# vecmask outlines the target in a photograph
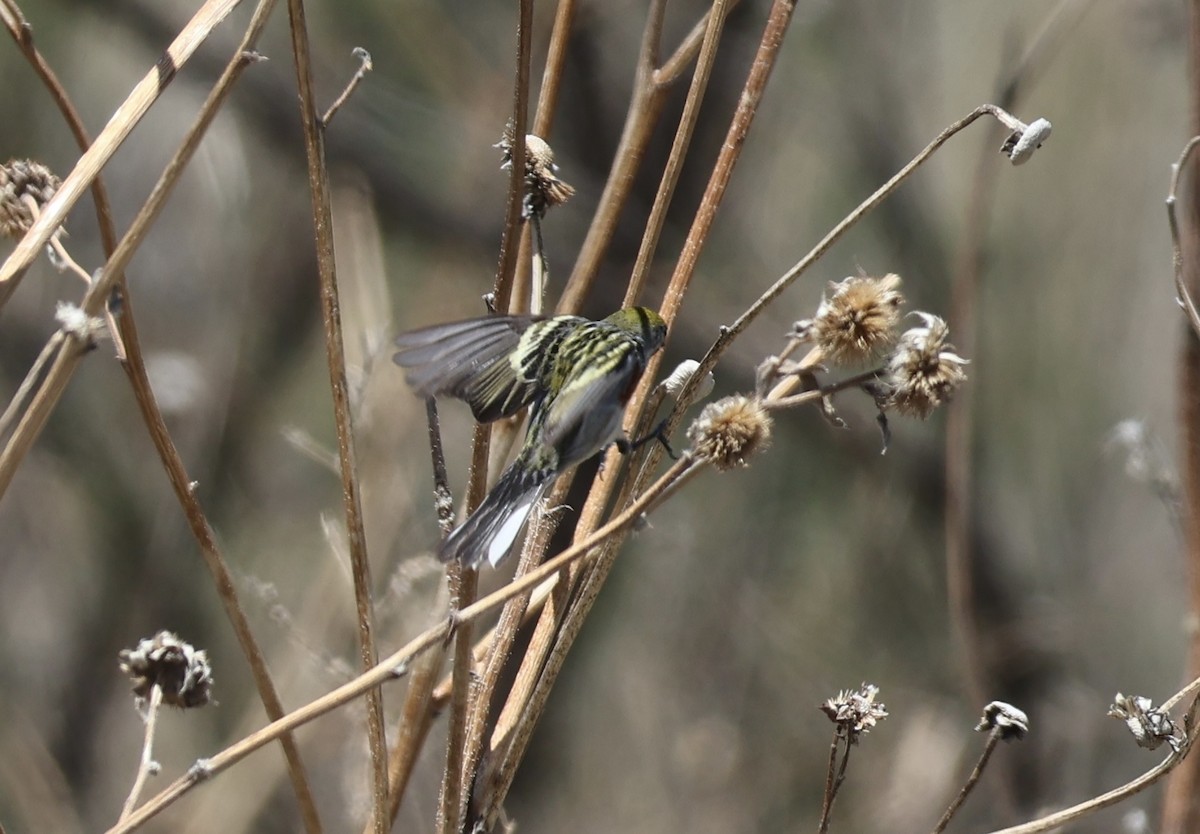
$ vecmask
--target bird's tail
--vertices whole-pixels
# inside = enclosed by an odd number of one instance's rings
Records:
[[[458,558],[465,566],[476,567],[485,559],[495,568],[511,552],[533,509],[551,480],[528,470],[519,458],[508,467],[477,509],[445,539],[438,551],[439,558],[445,563]]]

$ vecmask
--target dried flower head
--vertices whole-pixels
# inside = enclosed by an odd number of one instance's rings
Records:
[[[147,700],[153,686],[161,688],[163,703],[182,708],[200,707],[209,703],[212,683],[212,671],[205,651],[196,649],[169,631],[160,631],[152,638],[141,640],[136,648],[123,650],[119,654],[121,671],[129,675],[134,684],[133,692],[140,699]]]
[[[712,463],[721,472],[737,466],[746,466],[749,458],[769,445],[772,422],[770,415],[758,400],[739,395],[733,395],[707,405],[689,428],[687,434],[693,445],[693,451],[698,459]]]
[[[874,728],[878,722],[887,717],[888,713],[884,704],[875,701],[880,689],[874,685],[865,683],[856,691],[841,691],[837,696],[826,701],[820,708],[837,727],[839,735],[843,736],[851,745],[857,743],[859,736]]]
[[[980,722],[974,729],[978,732],[987,732],[998,731],[1000,738],[1005,741],[1023,739],[1028,732],[1029,724],[1027,715],[1021,710],[1010,704],[1000,701],[992,701],[985,708]]]
[[[896,349],[889,358],[880,396],[881,407],[892,408],[904,414],[924,419],[950,398],[956,388],[967,379],[962,367],[969,361],[954,353],[954,347],[947,342],[948,325],[939,317],[919,311],[914,313],[924,321],[924,326],[910,329],[902,335]]]
[[[1142,696],[1128,696],[1118,693],[1107,715],[1123,720],[1139,746],[1152,750],[1166,742],[1176,754],[1180,752],[1185,738],[1183,733],[1166,712],[1154,707],[1150,699]]]
[[[797,322],[794,329],[795,336],[803,341],[816,343],[826,361],[836,364],[858,364],[875,358],[893,345],[904,299],[899,290],[901,278],[892,272],[882,277],[852,276],[829,284],[830,294],[822,299],[814,318]]]
[[[0,167],[0,234],[9,237],[21,237],[35,221],[30,201],[40,210],[53,196],[61,182],[47,167],[30,160],[11,160]]]
[[[533,134],[527,134],[525,138],[525,180],[526,190],[523,213],[524,217],[542,217],[549,208],[566,202],[574,193],[574,188],[556,176],[559,168],[555,163],[553,150],[545,140]],[[502,170],[510,169],[512,163],[513,128],[511,121],[506,126],[502,138],[495,146],[502,151]]]

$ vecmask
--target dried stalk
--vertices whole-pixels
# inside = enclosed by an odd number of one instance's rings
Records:
[[[319,275],[323,326],[338,445],[343,501],[354,586],[360,661],[364,671],[371,668],[378,662],[373,636],[374,620],[370,570],[363,522],[345,357],[335,260],[330,190],[324,150],[323,122],[316,106],[307,28],[303,0],[288,0],[289,21],[300,102]],[[381,689],[375,688],[366,692],[368,737],[372,766],[373,819],[375,834],[386,834],[389,828],[387,755]]]

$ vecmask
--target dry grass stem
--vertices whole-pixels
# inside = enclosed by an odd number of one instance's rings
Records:
[[[1194,333],[1200,339],[1200,313],[1197,309],[1184,277],[1184,261],[1178,221],[1176,214],[1177,194],[1181,176],[1195,148],[1200,142],[1200,135],[1190,139],[1184,147],[1177,161],[1172,167],[1172,173],[1166,205],[1172,245],[1174,272],[1174,280],[1179,303],[1186,315]]]
[[[349,99],[368,72],[374,68],[370,53],[362,47],[355,47],[353,54],[361,63],[347,85],[321,117],[320,122],[323,128],[327,129],[336,114]]]
[[[364,671],[372,668],[378,662],[374,639],[374,610],[370,567],[366,544],[350,398],[335,261],[330,185],[324,152],[323,123],[316,107],[307,24],[303,0],[288,0],[289,24],[300,101],[320,286],[321,309],[339,455],[343,503],[354,584],[359,660]],[[372,766],[372,789],[374,829],[377,834],[386,834],[389,827],[387,746],[385,736],[382,690],[372,689],[366,692],[368,737]]]
[[[999,743],[1003,731],[999,728],[995,728],[988,734],[983,751],[968,778],[943,815],[933,830],[934,834],[939,834],[943,832],[978,782],[995,748]]]
[[[123,806],[119,821],[125,820],[132,814],[145,783],[151,774],[157,771],[157,765],[153,759],[153,744],[163,692],[161,686],[156,683],[151,688],[147,704],[145,717],[145,734],[138,768],[133,786]]]

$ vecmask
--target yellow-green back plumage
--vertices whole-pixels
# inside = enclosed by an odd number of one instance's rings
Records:
[[[596,453],[619,436],[625,406],[651,355],[663,344],[668,328],[659,314],[647,308],[633,307],[620,310],[598,322],[579,317],[492,316],[420,329],[399,336],[395,361],[407,370],[407,381],[423,396],[451,395],[467,401],[480,423],[513,415],[528,404],[531,410],[524,446],[480,507],[443,543],[440,554],[444,559],[459,558],[472,565],[486,558],[495,565],[509,552],[528,514],[555,475]]]

